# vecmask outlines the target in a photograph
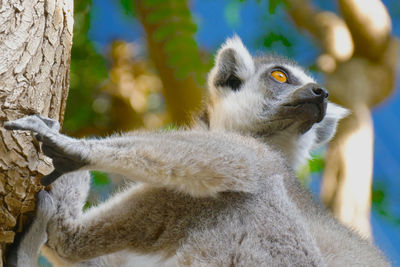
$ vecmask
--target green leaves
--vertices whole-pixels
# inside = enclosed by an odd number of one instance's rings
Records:
[[[174,131],[179,130],[179,126],[175,124],[171,123],[166,125],[162,128],[162,130],[167,131]]]
[[[109,179],[107,174],[103,172],[99,171],[91,171],[91,175],[93,180],[93,184],[96,186],[104,186],[110,184],[110,179]]]
[[[185,6],[181,6],[173,7],[166,5],[165,4],[162,8],[158,9],[156,9],[149,14],[146,18],[146,22],[154,24],[155,23],[165,22],[172,18],[182,21],[190,22],[187,24],[190,24],[191,20],[191,14],[189,10]],[[170,16],[173,14],[175,16]]]
[[[149,9],[144,18],[145,22],[155,28],[152,38],[157,42],[161,43],[167,57],[166,61],[169,67],[173,68],[177,79],[184,79],[191,75],[195,77],[200,77],[199,83],[204,84],[205,82],[204,75],[198,75],[198,73],[205,74],[210,66],[201,59],[199,48],[195,40],[195,35],[197,30],[197,26],[193,21],[190,10],[186,1],[182,0],[144,0],[142,5]]]
[[[293,46],[292,45],[289,41],[284,35],[275,33],[274,32],[270,32],[265,38],[264,40],[264,44],[266,47],[270,47],[276,42],[281,42],[284,46],[289,47]]]
[[[309,160],[308,163],[303,166],[298,170],[297,175],[301,183],[305,186],[311,181],[311,174],[314,173],[322,173],[323,170],[325,166],[325,161],[322,155],[313,155],[312,159]]]
[[[224,12],[224,16],[229,26],[230,25],[232,27],[238,26],[241,22],[240,12],[241,8],[241,3],[237,1],[230,1],[225,7]]]
[[[325,166],[325,162],[324,158],[320,155],[316,155],[318,156],[314,156],[310,161],[309,159],[309,165],[310,171],[311,173],[318,172],[322,172]]]
[[[120,0],[120,3],[125,13],[125,15],[130,15],[135,16],[136,13],[134,9],[132,1],[134,0]]]
[[[382,182],[374,182],[372,190],[372,208],[381,216],[387,221],[394,224],[399,225],[400,225],[400,219],[397,214],[394,213],[390,206],[390,202],[396,197],[390,195],[388,185]]]
[[[278,6],[281,5],[285,7],[285,8],[289,7],[289,2],[286,0],[269,0],[269,3],[268,10],[270,14],[274,14]]]
[[[107,69],[103,58],[95,49],[92,42],[88,39],[88,35],[90,20],[89,12],[92,0],[81,0],[75,2],[74,19],[75,19],[72,51],[71,56],[70,83],[70,89],[67,101],[66,111],[64,123],[64,128],[72,135],[76,135],[79,131],[92,125],[99,124],[99,122],[106,120],[104,115],[98,113],[93,110],[92,105],[94,96],[98,93],[96,89],[100,83],[107,78]]]

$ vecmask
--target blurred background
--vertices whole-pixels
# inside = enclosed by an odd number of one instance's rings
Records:
[[[317,80],[328,88],[332,100],[350,109],[353,113],[341,123],[336,138],[330,146],[315,152],[310,163],[299,171],[300,180],[313,191],[316,197],[321,199],[342,222],[356,229],[379,246],[396,267],[400,265],[400,99],[397,80],[399,59],[397,38],[400,34],[400,1],[396,0],[309,0],[193,0],[80,0],[75,2],[75,19],[71,66],[71,83],[63,129],[65,133],[75,136],[104,136],[117,131],[127,131],[142,128],[148,129],[173,128],[189,124],[193,115],[200,111],[206,95],[206,75],[213,63],[213,54],[227,37],[238,34],[252,53],[276,53],[293,58],[308,69]],[[103,200],[123,181],[117,177],[112,179],[106,174],[93,171],[93,188],[88,206]],[[42,257],[41,265],[47,264]]]

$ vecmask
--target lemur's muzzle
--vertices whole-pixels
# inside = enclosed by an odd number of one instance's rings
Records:
[[[328,91],[324,88],[317,84],[313,83],[309,83],[304,86],[299,88],[293,92],[290,98],[291,99],[290,103],[285,104],[284,106],[295,107],[303,107],[307,110],[307,114],[309,111],[314,118],[315,116],[315,122],[320,122],[324,117],[326,113],[327,103],[327,99],[329,95]]]

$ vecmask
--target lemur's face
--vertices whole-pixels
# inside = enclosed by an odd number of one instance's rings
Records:
[[[254,75],[243,85],[243,89],[248,90],[255,90],[264,101],[262,104],[262,112],[258,115],[262,127],[261,131],[265,131],[266,135],[273,134],[274,130],[281,130],[289,128],[292,131],[302,134],[309,130],[314,123],[320,123],[326,114],[328,93],[326,89],[319,85],[299,66],[295,63],[276,56],[272,57],[260,57],[254,59],[255,67]]]
[[[263,56],[255,58],[251,56],[238,37],[227,40],[216,56],[215,66],[210,73],[209,78],[210,99],[209,116],[211,129],[223,129],[258,136],[273,136],[281,133],[300,136],[312,131],[316,136],[314,142],[324,141],[332,136],[335,130],[337,120],[343,117],[346,112],[341,108],[327,101],[328,91],[316,83],[314,79],[303,69],[295,63],[285,58],[274,56]],[[324,126],[318,134],[318,125]]]

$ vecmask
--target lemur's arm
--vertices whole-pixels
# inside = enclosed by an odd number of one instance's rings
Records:
[[[143,253],[149,253],[161,251],[168,251],[176,247],[180,239],[184,234],[183,229],[174,230],[172,237],[166,233],[174,224],[176,216],[173,208],[166,210],[165,206],[169,201],[174,201],[169,194],[165,194],[165,190],[159,190],[144,186],[132,187],[98,206],[93,207],[83,213],[82,209],[89,189],[90,177],[88,172],[74,172],[62,176],[53,183],[50,194],[43,192],[39,193],[38,211],[32,226],[25,234],[17,249],[13,251],[14,257],[8,261],[10,267],[31,266],[36,266],[39,248],[47,241],[46,245],[42,251],[47,258],[57,266],[69,266],[73,263],[80,263],[75,266],[120,266],[118,256],[108,254],[127,249]]]
[[[259,172],[256,170],[259,162],[256,146],[248,144],[239,137],[233,137],[227,134],[204,132],[171,132],[149,133],[107,138],[98,140],[79,140],[68,137],[49,127],[48,120],[36,115],[5,123],[5,128],[17,130],[30,130],[37,133],[38,139],[43,142],[42,148],[44,153],[53,159],[55,170],[49,175],[43,178],[42,183],[49,184],[58,178],[61,174],[80,169],[91,170],[102,170],[121,174],[130,179],[178,190],[197,196],[207,196],[223,191],[243,191],[248,192],[255,190]]]
[[[95,258],[122,250],[128,250],[143,254],[162,252],[168,253],[174,248],[178,246],[179,240],[183,237],[184,229],[174,231],[173,238],[169,232],[177,216],[172,208],[167,211],[165,205],[171,200],[159,190],[155,192],[147,190],[144,186],[139,188],[132,188],[85,212],[77,218],[71,218],[62,213],[57,213],[48,224],[48,239],[46,246],[55,251],[60,258],[71,263],[75,263],[91,259],[100,260]],[[61,201],[59,205],[66,205]],[[67,176],[60,179],[68,179]]]

